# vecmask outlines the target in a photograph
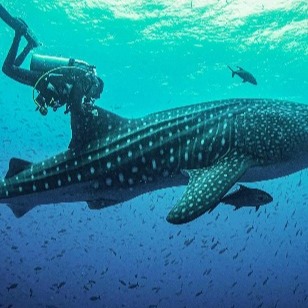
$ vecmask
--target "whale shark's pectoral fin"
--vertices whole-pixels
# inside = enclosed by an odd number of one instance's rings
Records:
[[[186,171],[190,177],[188,185],[182,198],[172,209],[167,216],[167,221],[174,224],[179,224],[186,223],[193,220],[208,211],[216,207],[222,198],[230,189],[254,163],[250,156],[233,151],[219,160],[209,168],[189,170]]]

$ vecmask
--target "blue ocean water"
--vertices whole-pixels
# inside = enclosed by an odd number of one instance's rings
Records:
[[[144,195],[123,204],[98,211],[90,211],[85,203],[37,207],[20,219],[15,218],[9,207],[0,206],[1,251],[0,256],[0,307],[293,307],[308,307],[308,222],[307,215],[308,193],[308,169],[287,177],[254,184],[270,193],[274,199],[272,203],[256,212],[250,209],[235,211],[224,205],[186,225],[175,226],[167,223],[165,217],[184,191],[184,187],[167,189]],[[44,45],[34,52],[45,54],[72,57],[94,64],[105,83],[105,90],[97,105],[127,117],[136,117],[156,111],[209,100],[240,97],[275,98],[308,103],[308,37],[307,2],[298,0],[268,1],[216,1],[98,1],[64,1],[26,0],[22,2],[6,0],[1,3],[14,15],[24,19]],[[1,144],[0,167],[1,179],[6,174],[10,157],[17,157],[36,162],[67,149],[71,137],[69,118],[61,109],[44,117],[35,111],[31,88],[13,81],[2,73],[0,77],[0,138]],[[0,20],[0,63],[4,60],[13,37],[13,30]],[[236,76],[232,79],[227,65],[244,67],[256,77],[258,85],[245,84]],[[29,58],[24,65],[29,66]]]

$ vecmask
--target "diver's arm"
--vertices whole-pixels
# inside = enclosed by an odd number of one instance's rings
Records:
[[[83,88],[78,78],[74,84],[72,88],[66,108],[66,113],[70,111],[71,120],[71,124],[72,138],[69,147],[71,149],[73,148],[77,150],[78,148],[82,147],[83,142],[82,138],[83,134],[82,132],[86,125],[86,120],[85,122],[86,116],[85,111],[83,107],[83,95],[84,97]]]
[[[83,88],[82,83],[79,78],[77,78],[74,83],[70,92],[66,108],[68,110],[65,112],[70,112],[73,114],[78,114],[82,112],[82,106],[84,93],[84,89]]]
[[[96,109],[91,103],[87,101],[85,94],[86,93],[85,89],[87,89],[89,85],[89,79],[87,78],[84,79],[84,76],[80,76],[75,82],[70,94],[69,101],[68,111],[70,112],[71,119],[71,123],[72,137],[69,147],[70,149],[74,148],[76,150],[80,149],[91,140],[93,136],[96,136],[96,127],[93,126],[93,120],[96,119],[96,115],[94,111]],[[85,131],[92,135],[85,134]]]
[[[17,64],[21,65],[21,57],[24,58],[28,53],[31,49],[30,47],[26,48],[23,53],[16,58],[20,41],[22,36],[17,32],[16,32],[10,49],[1,69],[6,75],[19,82],[27,85],[34,86],[36,82],[39,78],[41,74],[40,73],[31,71],[20,67],[15,64],[18,59]]]

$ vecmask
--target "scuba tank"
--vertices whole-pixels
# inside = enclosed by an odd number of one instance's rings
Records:
[[[30,70],[34,71],[38,71],[44,73],[56,68],[67,67],[71,66],[86,71],[93,71],[95,68],[95,66],[91,65],[84,61],[76,59],[52,56],[36,54],[33,54],[31,59],[30,66]]]

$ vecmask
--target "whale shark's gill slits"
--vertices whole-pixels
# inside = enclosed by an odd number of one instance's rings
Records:
[[[125,154],[125,148],[129,148],[132,155],[135,159],[142,158],[141,162],[145,167],[148,160],[151,162],[151,158],[145,157],[148,152],[151,152],[151,155],[156,155],[153,151],[159,148],[157,156],[162,158],[155,161],[155,168],[149,163],[148,168],[145,169],[148,174],[154,169],[160,171],[164,174],[170,174],[170,170],[177,172],[182,164],[188,168],[192,168],[194,159],[198,160],[200,165],[204,165],[203,152],[206,153],[205,157],[209,159],[212,152],[208,148],[208,143],[212,141],[215,132],[209,128],[215,126],[218,121],[215,114],[211,113],[205,116],[200,113],[188,118],[186,114],[182,119],[174,119],[164,122],[165,127],[157,127],[151,126],[148,130],[143,128],[139,133],[138,138],[134,140],[133,135],[130,135],[129,143],[125,144],[125,139],[122,140],[123,145],[117,147],[117,151],[119,156],[119,150],[123,150]],[[191,145],[194,138],[201,140],[198,146],[198,154],[191,149],[195,149],[196,141],[193,148]],[[226,142],[225,148],[219,145],[220,151],[226,153],[231,145]],[[229,112],[226,116],[231,121],[230,115],[233,116],[233,113],[241,112],[238,107],[237,111]],[[209,130],[210,134],[203,137],[205,127]],[[121,159],[121,166],[125,165],[127,161],[125,157]],[[109,151],[111,156],[113,151]],[[113,148],[111,143],[110,148]],[[166,148],[167,143],[168,147]]]
[[[127,126],[127,133],[119,134],[116,138],[119,143],[121,138],[126,139],[131,136],[131,138],[136,134],[142,135],[157,132],[157,129],[161,130],[175,125],[177,126],[181,126],[181,123],[186,123],[190,119],[194,119],[198,114],[202,113],[202,117],[206,120],[206,119],[210,119],[209,114],[215,115],[215,114],[219,115],[219,111],[221,112],[225,109],[225,105],[218,105],[219,102],[215,102],[211,104],[201,104],[190,107],[188,111],[183,107],[171,110],[167,112],[163,112],[148,116],[132,122],[132,126]],[[233,108],[233,112],[234,111],[238,110],[240,106],[237,101],[232,101],[228,103],[229,108]],[[115,139],[110,139],[111,143]]]
[[[187,120],[187,116],[188,112],[183,112],[184,108],[179,108],[168,112],[164,112],[153,115],[143,118],[143,121],[137,120],[132,122],[128,121],[132,126],[127,126],[127,129],[123,128],[121,134],[108,136],[105,141],[103,139],[98,142],[100,143],[96,145],[95,143],[90,147],[84,151],[84,155],[87,155],[87,151],[92,152],[96,150],[98,151],[102,151],[105,145],[105,150],[116,150],[123,146],[123,142],[127,142],[129,138],[136,141],[136,136],[138,140],[143,140],[147,135],[156,133],[169,127],[176,126],[181,127],[182,122],[184,124]],[[191,107],[189,109],[191,113],[188,117],[193,120],[197,113],[203,112],[205,109],[208,113],[213,114],[219,110],[223,110],[223,106],[219,106],[216,102],[212,104],[202,104]],[[237,102],[229,102],[230,108],[235,106]],[[171,135],[179,133],[175,131]],[[207,117],[208,118],[205,112],[205,121]],[[115,143],[117,143],[116,149],[115,148]],[[106,148],[107,144],[109,148]],[[169,141],[168,137],[166,140]],[[125,130],[127,131],[125,134]]]

